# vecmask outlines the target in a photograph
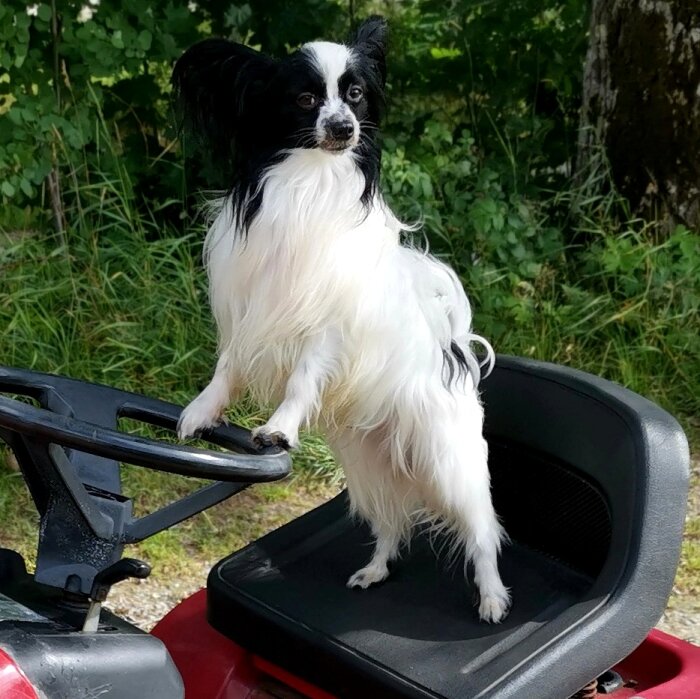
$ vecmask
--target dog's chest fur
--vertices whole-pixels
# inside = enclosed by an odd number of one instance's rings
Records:
[[[233,213],[228,202],[224,203],[208,234],[205,246],[212,307],[219,327],[221,349],[225,349],[246,385],[263,401],[275,399],[297,361],[307,338],[332,329],[342,334],[346,376],[351,370],[353,346],[362,342],[371,346],[372,327],[378,324],[376,300],[395,266],[390,263],[398,248],[398,224],[383,207],[364,208],[359,200],[365,183],[350,154],[334,155],[312,150],[296,150],[283,161],[269,169],[261,182],[263,198],[261,207],[246,236],[235,230]]]

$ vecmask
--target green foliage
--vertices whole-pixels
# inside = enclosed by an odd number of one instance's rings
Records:
[[[581,252],[576,272],[587,284],[564,288],[565,296],[555,310],[572,337],[576,338],[580,354],[600,353],[597,373],[609,374],[628,387],[655,398],[671,410],[690,415],[700,414],[697,383],[700,372],[700,339],[698,317],[700,306],[700,236],[680,226],[664,242],[656,242],[644,225],[639,222],[608,231],[596,231],[590,246]]]
[[[500,348],[597,367],[585,358],[615,358],[616,365],[599,369],[625,381],[656,354],[679,356],[692,330],[676,320],[692,318],[696,236],[681,230],[659,245],[642,225],[620,226],[607,216],[611,203],[589,202],[570,217],[573,195],[543,195],[542,186],[562,188],[573,156],[588,5],[582,0],[558,0],[545,6],[532,0],[449,0],[408,0],[402,3],[332,0],[274,1],[256,4],[211,0],[200,4],[103,1],[88,13],[82,2],[40,3],[30,16],[25,3],[11,0],[0,7],[0,193],[4,205],[0,221],[8,231],[51,227],[46,181],[53,170],[59,177],[66,231],[57,248],[41,234],[3,247],[7,361],[71,372],[79,361],[84,376],[169,394],[182,375],[205,377],[209,360],[193,366],[199,345],[212,347],[194,244],[185,210],[192,211],[190,194],[203,184],[197,176],[186,184],[171,122],[168,79],[170,65],[186,46],[211,33],[233,37],[278,54],[310,37],[344,38],[353,22],[373,11],[387,15],[391,26],[389,109],[384,145],[384,186],[391,204],[407,220],[421,219],[430,249],[456,266],[474,300],[479,328]],[[158,333],[141,319],[164,315],[169,320]],[[609,341],[626,346],[625,354],[599,350]],[[588,245],[578,250],[571,243],[579,229]],[[59,326],[45,320],[67,308]],[[189,385],[177,398],[183,399],[195,389]],[[83,291],[82,277],[95,283]],[[133,302],[140,294],[150,305]]]
[[[534,280],[541,272],[543,265],[556,261],[561,254],[563,245],[562,229],[545,225],[542,206],[507,190],[498,174],[484,162],[469,131],[462,131],[456,138],[441,117],[437,116],[426,124],[422,133],[410,143],[405,136],[399,141],[389,138],[384,163],[385,190],[390,201],[407,219],[420,218],[435,251],[446,256],[460,272],[477,295],[484,277],[492,277],[504,268],[521,280]],[[482,304],[487,300],[476,296]],[[410,149],[410,161],[405,152]]]
[[[532,193],[539,186],[560,185],[574,155],[583,59],[585,51],[588,3],[578,0],[560,0],[544,4],[530,0],[449,0],[421,0],[398,4],[387,3],[393,30],[391,74],[392,94],[391,122],[400,127],[400,133],[412,139],[422,131],[426,122],[445,117],[454,133],[466,127],[490,169],[496,172],[508,190]]]
[[[576,219],[567,223],[557,212],[571,210],[571,203],[580,199],[576,190],[551,198],[535,200],[507,192],[502,179],[483,161],[470,133],[464,130],[456,140],[439,118],[428,121],[423,132],[411,144],[390,140],[384,162],[385,189],[392,204],[410,220],[422,214],[423,230],[432,250],[456,267],[475,306],[475,328],[491,340],[499,352],[525,355],[574,366],[619,382],[688,417],[700,413],[697,380],[700,370],[700,337],[698,319],[700,304],[700,235],[680,227],[662,242],[656,240],[649,225],[637,220],[620,223],[608,213],[625,208],[612,194],[601,200],[588,200],[578,211]],[[576,246],[567,242],[575,231],[587,244]],[[406,152],[410,147],[413,157],[409,161]]]
[[[0,200],[5,204],[4,222],[28,216],[34,225],[45,225],[42,211],[49,208],[47,177],[54,170],[60,180],[77,176],[88,182],[92,169],[115,174],[120,166],[127,169],[140,205],[158,199],[172,203],[174,210],[163,213],[173,222],[180,220],[183,200],[183,180],[174,143],[175,136],[169,98],[169,76],[171,64],[189,45],[211,33],[255,41],[252,26],[264,35],[267,13],[289,18],[286,35],[298,44],[294,27],[314,35],[339,12],[339,5],[321,0],[309,1],[299,10],[284,2],[266,3],[267,10],[253,14],[250,5],[214,0],[204,3],[156,3],[145,5],[139,0],[104,0],[96,7],[76,0],[36,5],[31,14],[26,1],[10,0],[0,4]],[[104,119],[108,126],[107,140],[95,126]],[[64,204],[71,205],[70,192],[63,190]]]
[[[64,178],[72,176],[81,164],[104,172],[113,170],[94,123],[105,118],[115,153],[130,175],[139,202],[156,199],[173,203],[170,221],[179,222],[183,198],[183,178],[177,162],[168,85],[170,65],[187,46],[211,33],[249,42],[277,55],[311,37],[345,38],[353,22],[372,11],[382,11],[392,22],[390,86],[394,111],[386,133],[411,140],[435,118],[449,113],[449,129],[456,133],[468,126],[476,145],[509,190],[526,185],[534,174],[544,181],[570,158],[583,48],[586,4],[583,0],[561,0],[546,10],[530,0],[484,2],[452,0],[448,8],[434,0],[412,0],[402,3],[330,0],[273,0],[255,5],[216,0],[199,3],[157,3],[145,6],[137,0],[105,0],[95,7],[76,0],[38,4],[31,15],[26,2],[7,0],[0,8],[0,196],[7,208],[4,219],[28,216],[42,226],[42,209],[48,209],[47,177],[52,170]],[[203,183],[197,178],[189,184],[194,190]]]
[[[198,273],[195,235],[166,237],[148,242],[157,226],[154,220],[132,215],[121,208],[124,200],[114,181],[104,180],[80,192],[81,218],[70,229],[67,247],[58,245],[54,238],[35,233],[0,243],[0,268],[4,282],[0,288],[3,333],[1,339],[3,363],[65,373],[156,395],[164,392],[183,401],[195,388],[189,377],[206,376],[214,346],[210,318],[201,311],[206,303],[202,275]]]
[[[475,305],[477,326],[499,349],[577,364],[625,382],[690,412],[695,409],[688,362],[698,355],[693,309],[697,309],[697,236],[681,229],[659,244],[640,223],[618,224],[609,214],[614,200],[580,202],[565,180],[573,156],[588,5],[582,0],[558,0],[545,7],[533,0],[483,2],[479,0],[408,0],[402,3],[331,0],[276,1],[254,4],[212,0],[195,4],[104,1],[90,12],[77,0],[58,4],[42,3],[31,16],[25,3],[11,0],[0,6],[0,197],[4,203],[0,223],[8,231],[40,230],[2,247],[3,361],[76,374],[185,401],[195,390],[208,373],[213,343],[197,260],[199,244],[186,211],[193,212],[189,195],[203,185],[198,175],[186,182],[171,123],[168,78],[170,65],[186,46],[209,34],[225,35],[279,54],[311,37],[344,38],[355,20],[374,11],[387,15],[391,28],[388,120],[384,130],[384,187],[391,204],[405,220],[420,220],[431,251],[448,259],[459,271]],[[66,230],[57,244],[43,232],[52,226],[46,180],[52,170],[59,176]],[[563,194],[543,193],[543,186],[563,190]],[[650,382],[662,366],[664,381]],[[586,246],[572,246],[577,231]]]
[[[47,176],[53,170],[65,175],[82,163],[94,168],[102,155],[100,136],[95,127],[98,115],[104,115],[109,122],[109,139],[118,145],[118,154],[136,182],[145,187],[149,179],[161,175],[172,177],[171,169],[158,168],[156,158],[165,143],[165,110],[161,101],[168,64],[179,54],[182,45],[197,38],[196,26],[186,7],[170,3],[146,8],[135,0],[119,3],[104,1],[90,18],[81,2],[62,2],[55,18],[51,4],[38,4],[35,15],[30,15],[25,2],[11,0],[0,7],[0,84],[3,127],[0,131],[0,179],[5,202],[22,205],[40,203]]]

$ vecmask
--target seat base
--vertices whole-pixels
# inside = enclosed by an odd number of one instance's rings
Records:
[[[372,538],[367,526],[350,521],[344,494],[221,561],[210,573],[208,588],[208,613],[210,624],[237,643],[339,697],[477,697],[532,655],[533,637],[543,627],[581,600],[592,585],[592,579],[541,553],[517,543],[505,547],[500,566],[504,583],[512,588],[513,606],[504,623],[493,626],[479,621],[475,605],[476,591],[471,580],[465,582],[462,560],[449,565],[443,556],[435,554],[441,540],[431,542],[423,533],[415,536],[410,548],[394,566],[388,581],[365,590],[347,589],[347,578],[370,560]]]

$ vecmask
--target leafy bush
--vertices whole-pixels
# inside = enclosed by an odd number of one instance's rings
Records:
[[[46,225],[51,208],[54,220],[64,218],[61,205],[70,205],[70,191],[64,180],[79,177],[81,183],[89,182],[92,170],[116,175],[120,166],[128,171],[139,207],[153,201],[173,203],[172,209],[160,213],[174,223],[180,220],[184,190],[169,101],[169,75],[172,62],[191,44],[212,32],[241,40],[252,37],[248,27],[256,21],[265,28],[267,12],[284,16],[286,2],[268,3],[266,11],[253,16],[249,5],[211,0],[205,3],[154,3],[146,6],[138,0],[103,0],[97,6],[77,0],[29,5],[22,0],[9,0],[0,5],[0,171],[0,197],[7,207],[1,221],[23,225]],[[320,32],[322,20],[332,18],[338,4],[309,0],[299,10],[286,9],[291,23],[284,25],[288,36],[296,36],[294,26],[314,33]],[[106,141],[98,126],[103,120],[109,126]],[[62,190],[63,202],[56,200],[58,188]]]
[[[202,3],[156,3],[146,7],[137,0],[103,0],[97,7],[78,0],[29,6],[21,0],[7,0],[0,8],[0,114],[5,126],[0,131],[0,196],[20,208],[42,202],[47,209],[50,197],[46,186],[51,173],[71,177],[79,164],[105,172],[112,169],[95,124],[103,117],[109,125],[109,136],[130,176],[139,200],[182,201],[183,181],[173,143],[172,118],[168,102],[168,76],[171,63],[189,44],[211,33],[243,40],[278,54],[312,37],[345,38],[353,18],[381,9],[392,20],[391,93],[403,116],[392,121],[387,132],[410,137],[441,111],[449,111],[456,125],[468,125],[481,151],[495,156],[492,168],[502,177],[519,176],[523,185],[532,170],[555,168],[568,160],[579,92],[578,77],[585,38],[583,27],[586,3],[581,0],[565,0],[545,11],[529,0],[485,4],[471,0],[453,0],[448,11],[434,0],[412,0],[403,4],[309,0],[297,3],[275,0],[255,6],[212,0]],[[508,149],[507,157],[498,154],[501,145]],[[515,171],[512,166],[517,157],[522,166]]]
[[[700,335],[696,315],[700,304],[700,235],[680,227],[660,243],[643,221],[617,221],[609,213],[625,209],[614,195],[582,204],[576,190],[536,200],[507,192],[500,177],[485,162],[468,131],[456,138],[437,116],[411,144],[389,140],[384,160],[385,191],[392,205],[409,221],[422,215],[423,231],[431,250],[457,267],[475,307],[475,329],[489,338],[499,352],[526,355],[574,366],[617,381],[660,402],[669,409],[690,416],[700,413],[700,399],[695,387],[700,370]],[[567,243],[575,232],[585,233],[586,246]],[[561,212],[570,212],[575,201],[579,209],[576,218],[569,221]]]
[[[48,204],[48,193],[44,191],[49,174],[75,175],[74,169],[83,164],[85,178],[105,153],[97,126],[99,114],[109,122],[109,138],[119,145],[118,155],[141,191],[148,194],[151,180],[164,178],[172,192],[177,190],[179,174],[155,159],[163,149],[166,112],[162,99],[168,64],[178,56],[182,46],[197,39],[195,15],[184,6],[171,3],[144,8],[142,3],[132,0],[120,3],[104,2],[95,10],[81,2],[64,2],[55,16],[51,6],[43,3],[28,9],[26,1],[10,0],[0,5],[0,83],[4,128],[0,130],[0,176],[4,198],[22,204],[38,202],[41,193]]]

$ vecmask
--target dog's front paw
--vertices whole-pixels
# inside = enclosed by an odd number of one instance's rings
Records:
[[[206,430],[211,429],[221,424],[227,422],[218,407],[214,407],[208,401],[204,400],[199,396],[186,407],[182,412],[177,424],[177,431],[178,437],[182,440],[192,437]]]
[[[350,577],[347,582],[347,588],[357,588],[366,589],[372,585],[383,581],[388,577],[389,571],[386,565],[371,564],[359,570]]]
[[[488,623],[500,623],[507,615],[509,611],[511,603],[510,595],[506,587],[502,587],[502,589],[480,595],[480,601],[478,611],[481,620]]]
[[[288,435],[272,426],[267,424],[252,430],[252,442],[259,448],[274,446],[278,446],[288,450],[298,447],[298,434]]]

